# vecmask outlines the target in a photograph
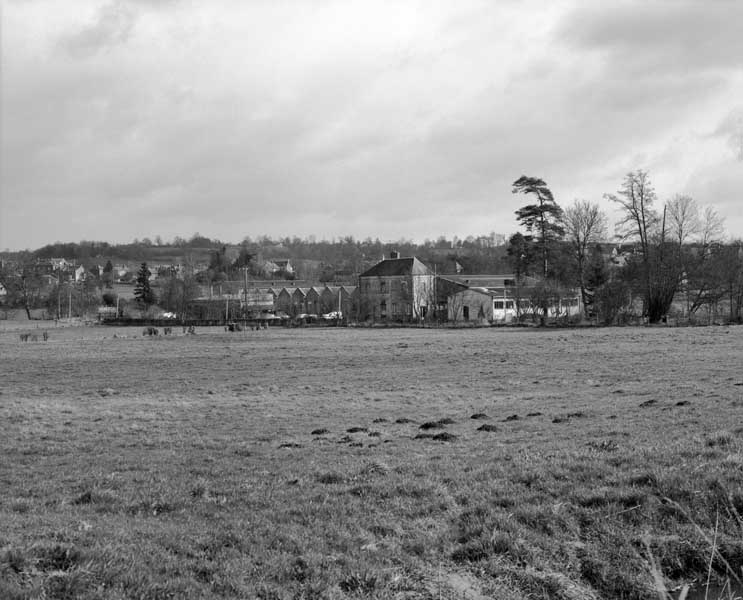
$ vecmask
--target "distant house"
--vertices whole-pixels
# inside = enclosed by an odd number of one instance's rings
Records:
[[[267,277],[271,277],[280,271],[280,267],[273,261],[269,260],[265,260],[260,262],[256,265],[258,270],[263,273]]]
[[[448,320],[452,322],[469,322],[474,321],[484,323],[493,323],[500,322],[505,323],[513,321],[517,316],[516,300],[512,297],[480,287],[458,290],[448,298]]]
[[[73,263],[69,262],[64,258],[52,258],[48,260],[54,271],[66,271],[73,267]]]
[[[276,272],[281,272],[289,274],[294,274],[294,269],[291,263],[290,259],[275,259],[272,261],[278,268]]]
[[[113,272],[115,280],[119,281],[127,276],[127,274],[131,273],[130,267],[124,264],[115,266]]]
[[[440,303],[445,303],[447,319],[454,322],[509,322],[525,314],[535,316],[542,313],[541,300],[533,296],[539,282],[533,278],[522,278],[517,286],[515,276],[510,274],[500,275],[481,274],[483,275],[448,275],[437,280],[437,298]],[[549,299],[546,317],[556,317],[577,316],[581,314],[582,308],[578,291],[566,291],[561,296]]]
[[[84,266],[80,265],[74,271],[74,275],[76,283],[77,282],[84,281],[87,277],[87,272]]]
[[[394,251],[390,258],[382,260],[359,276],[359,315],[361,319],[376,321],[409,321],[425,318],[430,307],[435,306],[434,287],[434,273],[417,258],[402,258]]]

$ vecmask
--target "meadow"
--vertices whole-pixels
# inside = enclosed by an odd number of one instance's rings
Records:
[[[276,329],[227,333],[220,329],[199,329],[194,336],[142,337],[140,329],[93,327],[48,328],[50,340],[22,343],[17,329],[0,327],[0,598],[140,599],[191,598],[499,598],[625,599],[734,596],[743,575],[743,327],[568,329]]]

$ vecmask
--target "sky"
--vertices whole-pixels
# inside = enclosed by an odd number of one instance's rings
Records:
[[[102,240],[121,244],[134,239],[201,235],[229,242],[265,235],[423,240],[518,231],[514,211],[529,201],[511,192],[512,184],[521,174],[544,179],[563,208],[580,199],[598,203],[613,222],[619,213],[603,195],[617,192],[628,171],[648,170],[660,203],[682,193],[718,210],[729,237],[743,237],[743,2],[729,0],[611,2],[503,0],[208,0],[3,0],[0,16],[0,249],[32,249],[57,241]]]

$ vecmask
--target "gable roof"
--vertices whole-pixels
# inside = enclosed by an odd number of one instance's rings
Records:
[[[423,263],[415,257],[409,258],[387,259],[383,260],[360,275],[360,277],[385,277],[396,276],[419,275],[433,275],[433,272]]]

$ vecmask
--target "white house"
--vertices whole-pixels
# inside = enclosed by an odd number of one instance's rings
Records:
[[[472,287],[451,294],[448,299],[448,319],[452,322],[508,323],[514,320],[517,316],[515,300],[504,292],[497,292],[481,287]]]

